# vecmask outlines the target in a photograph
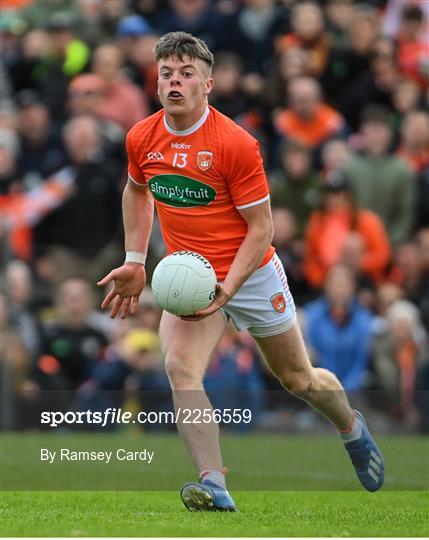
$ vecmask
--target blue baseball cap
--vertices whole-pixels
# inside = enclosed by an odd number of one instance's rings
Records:
[[[117,32],[118,36],[122,37],[129,36],[140,36],[145,35],[151,32],[151,28],[149,24],[146,19],[140,16],[136,15],[130,15],[120,20],[117,27]]]

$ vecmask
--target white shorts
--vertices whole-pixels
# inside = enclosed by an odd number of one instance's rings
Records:
[[[281,333],[290,329],[296,320],[296,311],[293,299],[289,289],[286,276],[280,259],[275,253],[273,258],[265,265],[257,270],[248,278],[230,301],[221,308],[232,320],[238,330],[248,330],[251,335],[257,337],[265,337]]]

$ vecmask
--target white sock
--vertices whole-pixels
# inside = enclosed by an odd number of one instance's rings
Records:
[[[223,472],[219,470],[206,470],[201,472],[200,477],[201,481],[205,480],[209,480],[218,486],[226,490],[225,476]]]
[[[354,418],[349,427],[345,430],[338,430],[340,436],[344,443],[349,442],[357,440],[361,437],[363,428],[363,424],[360,418],[355,414]]]

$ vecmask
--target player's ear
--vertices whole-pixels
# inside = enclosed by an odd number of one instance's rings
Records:
[[[213,90],[214,84],[214,80],[212,77],[208,77],[205,82],[206,88],[204,93],[208,96],[211,92]]]

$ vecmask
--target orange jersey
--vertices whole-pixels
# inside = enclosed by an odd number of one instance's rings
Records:
[[[330,107],[324,104],[318,104],[313,118],[307,119],[301,118],[293,111],[289,109],[285,109],[280,112],[275,120],[275,124],[279,132],[283,135],[299,142],[312,148],[321,144],[344,128],[344,121],[341,115],[336,111]]]
[[[260,154],[258,142],[242,128],[212,107],[208,107],[202,118],[191,128],[179,132],[168,127],[163,109],[136,124],[127,135],[127,150],[129,162],[129,176],[135,183],[147,185],[155,200],[163,237],[169,253],[182,250],[191,250],[201,254],[211,262],[220,281],[224,279],[247,232],[247,224],[238,211],[269,200],[269,189]],[[267,263],[275,252],[271,245],[263,259],[261,266]]]

